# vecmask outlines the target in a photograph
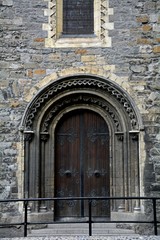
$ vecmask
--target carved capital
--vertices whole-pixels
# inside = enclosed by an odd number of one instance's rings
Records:
[[[133,136],[132,134],[132,140],[134,141],[138,141],[138,134],[134,134]]]
[[[26,141],[31,142],[32,141],[34,134],[34,132],[32,131],[24,131],[24,141],[28,142]]]
[[[139,137],[139,131],[131,131],[129,132],[132,140],[134,141],[138,141]]]
[[[121,141],[125,140],[124,139],[124,133],[120,132],[116,132],[115,135],[116,135],[118,140]]]
[[[42,132],[41,131],[40,136],[41,141],[46,142],[47,141],[49,137],[49,133],[47,132]]]

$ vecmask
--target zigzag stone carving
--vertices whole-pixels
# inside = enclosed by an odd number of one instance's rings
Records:
[[[73,98],[73,96],[69,97],[71,98],[62,99],[60,103],[56,104],[46,117],[43,123],[42,130],[44,132],[48,132],[48,128],[52,119],[58,114],[58,112],[61,108],[65,108],[66,106],[71,105],[77,103],[81,102],[79,103],[93,104],[97,105],[105,110],[110,116],[114,123],[116,131],[120,131],[120,123],[117,116],[116,115],[115,111],[111,109],[111,108],[107,103],[103,101],[103,103],[99,98],[95,98],[92,96],[79,95],[79,96]]]
[[[101,27],[100,38],[104,43],[106,36],[106,24],[107,10],[107,1],[105,0],[101,0],[101,14],[100,12],[101,18]]]
[[[53,38],[52,39],[55,43],[57,39],[56,31],[58,24],[61,24],[58,21],[56,16],[57,16],[56,10],[57,8],[57,0],[49,0],[48,4],[49,8],[49,38]],[[98,4],[99,4],[100,14],[99,12],[100,20],[100,27],[99,25],[100,31],[100,36],[99,36],[101,41],[105,44],[106,40],[107,34],[108,29],[106,28],[106,24],[108,20],[108,5],[107,7],[108,1],[104,0],[100,0]],[[61,1],[63,0],[59,0]]]
[[[56,0],[50,0],[49,4],[50,12],[49,18],[50,32],[50,37],[56,41],[56,28],[57,24],[56,13]]]
[[[97,89],[103,93],[104,95],[108,94],[115,98],[122,106],[124,109],[130,120],[131,125],[134,130],[137,126],[137,118],[133,108],[131,104],[123,92],[119,89],[118,89],[109,82],[100,80],[99,78],[95,78],[87,76],[78,76],[76,77],[68,78],[58,81],[50,86],[47,87],[42,93],[37,96],[32,104],[28,109],[25,120],[25,129],[28,130],[32,130],[32,127],[34,119],[37,113],[41,108],[41,106],[45,104],[53,97],[57,94],[66,90],[67,89],[68,90],[81,89],[83,92],[83,89],[93,91],[93,95]]]

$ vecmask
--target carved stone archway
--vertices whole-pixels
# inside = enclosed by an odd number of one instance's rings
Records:
[[[119,86],[108,79],[91,75],[79,75],[59,79],[42,89],[34,98],[28,106],[23,117],[22,126],[24,130],[24,136],[25,146],[24,150],[25,162],[24,189],[24,197],[54,197],[54,163],[55,159],[54,150],[55,141],[54,136],[54,132],[57,124],[63,115],[76,109],[88,109],[97,113],[103,117],[109,127],[110,137],[110,192],[112,196],[140,196],[140,190],[139,157],[139,132],[142,127],[142,122],[138,111],[133,101],[127,93]],[[132,211],[141,209],[138,201],[133,201],[126,204],[124,200],[118,203],[113,202],[111,211]],[[41,203],[41,205],[32,206],[33,211],[51,210],[54,207],[50,204]]]

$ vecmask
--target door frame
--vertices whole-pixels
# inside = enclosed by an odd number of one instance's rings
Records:
[[[54,139],[50,134],[50,130],[53,134],[57,123],[63,114],[74,109],[81,108],[87,108],[96,112],[104,118],[109,128],[111,138],[110,147],[110,190],[111,196],[139,196],[144,182],[140,181],[141,173],[139,159],[139,140],[142,136],[141,130],[143,130],[142,120],[138,110],[134,102],[126,91],[114,82],[106,78],[92,75],[84,75],[84,74],[62,78],[52,82],[41,90],[37,94],[29,104],[25,112],[22,120],[21,129],[24,135],[24,197],[53,197],[54,185],[50,184],[54,177],[53,175],[54,167],[52,162],[54,158]],[[128,205],[123,201],[118,204],[112,201],[112,207],[111,211],[134,211],[135,208],[140,210],[140,202],[134,201]],[[50,210],[54,207],[49,204],[38,206],[34,203],[31,210],[36,211],[40,211],[46,209]],[[116,169],[120,170],[118,173]]]
[[[56,130],[56,134],[54,134],[55,136],[57,133],[57,126],[61,120],[62,119],[64,118],[64,120],[67,114],[67,119],[70,118],[68,119],[72,118],[72,116],[78,116],[78,112],[79,114],[79,118],[80,116],[84,117],[84,114],[87,114],[95,116],[97,120],[95,121],[102,121],[106,127],[108,135],[107,143],[105,143],[104,146],[107,144],[107,156],[106,154],[107,160],[106,158],[105,160],[103,156],[103,161],[108,161],[108,163],[106,163],[107,169],[109,175],[104,177],[107,181],[106,183],[108,187],[108,182],[109,184],[109,188],[108,190],[110,195],[110,150],[110,138],[109,129],[108,125],[103,117],[98,113],[97,113],[94,108],[94,111],[90,109],[84,108],[80,108],[67,112],[66,114],[62,114],[62,115],[60,119],[57,123],[55,130]],[[56,144],[54,153],[55,155],[55,161],[54,159],[55,165],[55,171],[54,169],[55,181],[54,179],[55,183],[58,176],[57,175],[57,171],[56,162],[58,161],[56,153],[57,151],[57,142]],[[79,169],[80,173],[79,178],[81,179],[82,176],[81,173],[83,165],[79,164]],[[104,201],[102,201],[103,206],[100,202],[98,202],[98,206],[100,203],[100,205],[106,208],[108,208],[108,207]],[[81,185],[79,182],[80,192],[80,194],[83,187],[84,189],[84,183]],[[109,208],[109,213],[107,209],[106,216],[108,219],[110,215],[110,207]],[[79,201],[81,202],[76,204],[80,204],[79,206],[81,210],[82,205],[81,204],[82,201]],[[81,213],[79,217],[81,218],[84,217],[81,211],[80,211]],[[65,178],[65,173],[64,175],[63,172],[61,177]],[[99,215],[98,218],[102,218],[103,217]],[[67,178],[66,181],[70,180],[70,178]],[[68,114],[71,113],[72,115],[69,116]],[[57,197],[55,192],[55,195],[53,196]],[[76,197],[80,196],[79,195],[74,196]],[[88,213],[88,209],[86,209],[87,211],[87,215]],[[80,133],[81,131],[77,129],[79,132]],[[82,159],[80,158],[79,160],[81,161]],[[63,165],[65,168],[65,163]],[[70,167],[72,166],[69,163]],[[56,186],[56,183],[53,184]],[[56,209],[55,210],[55,215],[56,213]],[[83,137],[81,136],[79,135],[79,137]],[[56,189],[55,187],[55,191],[56,193]],[[87,194],[85,197],[88,196]],[[57,219],[57,215],[56,218],[54,219]],[[81,151],[81,149],[78,150]],[[65,202],[66,204],[68,203],[66,202]],[[56,140],[56,135],[55,137]],[[80,144],[81,140],[79,143]],[[80,195],[81,198],[81,193]],[[108,205],[108,200],[107,203]],[[65,122],[65,120],[63,121]],[[82,164],[84,164],[83,162]],[[110,206],[110,202],[109,205]],[[56,207],[56,205],[54,206]],[[103,166],[103,163],[102,164]],[[92,169],[92,166],[91,167]],[[89,179],[88,180],[89,182]],[[81,183],[81,180],[80,181]],[[84,200],[83,201],[84,203]],[[92,213],[93,215],[93,212]]]

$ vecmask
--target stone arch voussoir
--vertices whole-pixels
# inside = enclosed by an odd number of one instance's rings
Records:
[[[111,98],[116,102],[121,105],[126,116],[127,116],[131,126],[131,130],[139,130],[142,126],[142,122],[138,111],[133,101],[127,92],[123,89],[118,84],[114,82],[108,77],[106,78],[98,76],[85,74],[78,74],[70,76],[59,78],[55,81],[56,75],[49,78],[50,83],[40,90],[35,96],[29,104],[24,115],[22,123],[22,127],[26,130],[33,130],[32,128],[34,120],[37,114],[41,109],[45,105],[53,98],[57,95],[63,94],[63,92],[68,91],[81,90],[83,93],[83,90],[90,92],[94,95],[96,91],[100,91],[102,95],[106,95],[106,99]]]

